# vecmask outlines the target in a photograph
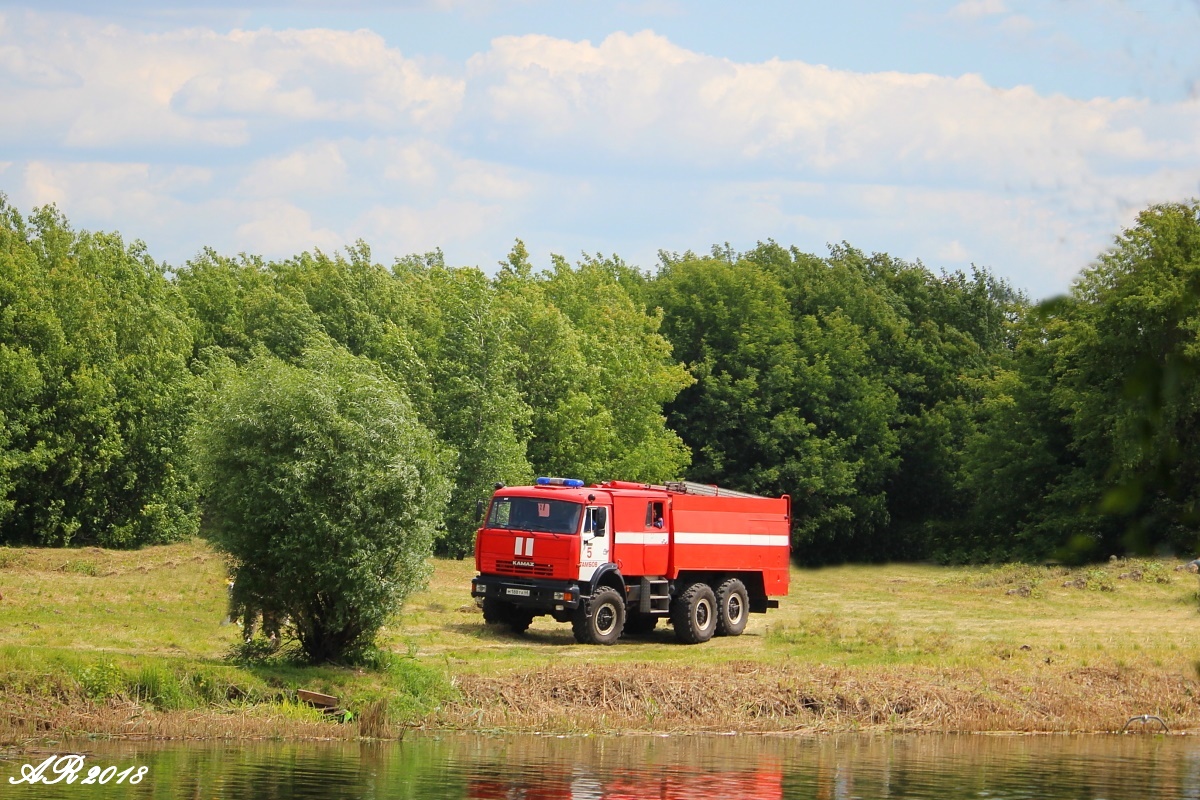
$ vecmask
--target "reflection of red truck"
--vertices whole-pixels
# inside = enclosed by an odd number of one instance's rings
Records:
[[[578,642],[610,645],[624,633],[646,633],[667,616],[680,642],[698,643],[717,635],[739,635],[745,628],[748,613],[760,613],[779,604],[770,598],[788,593],[790,498],[767,498],[691,483],[675,483],[659,486],[613,481],[586,487],[579,481],[540,477],[536,486],[498,487],[477,538],[473,594],[483,607],[485,620],[523,632],[535,616],[548,614],[561,622],[571,622]]]
[[[526,800],[643,800],[650,798],[657,800],[690,800],[701,797],[746,800],[781,800],[783,796],[783,774],[777,767],[734,772],[711,772],[696,768],[684,774],[673,770],[653,771],[628,771],[609,776],[591,775],[577,767],[573,775],[542,774],[536,778],[516,778],[506,781],[491,777],[470,779],[466,796],[472,800],[509,800],[516,797]]]

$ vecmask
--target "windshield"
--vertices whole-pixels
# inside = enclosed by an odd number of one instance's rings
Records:
[[[570,534],[577,533],[582,506],[578,503],[558,500],[548,500],[520,497],[496,497],[492,504],[486,527],[505,529]]]

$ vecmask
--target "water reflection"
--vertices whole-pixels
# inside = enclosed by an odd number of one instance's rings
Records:
[[[564,738],[520,736],[425,735],[387,744],[288,743],[75,743],[90,765],[150,766],[139,786],[9,786],[7,777],[18,775],[20,764],[40,761],[53,750],[0,762],[0,797],[246,798],[250,800],[312,800],[318,798],[412,798],[494,800],[683,800],[693,798],[746,798],[750,800],[849,800],[853,798],[1044,798],[1048,800],[1147,798],[1200,798],[1200,747],[1189,737],[1134,736],[1074,737],[903,736],[806,738],[722,736]]]

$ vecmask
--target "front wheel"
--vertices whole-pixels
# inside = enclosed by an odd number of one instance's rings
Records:
[[[483,616],[486,623],[490,625],[505,625],[514,633],[519,634],[524,632],[531,624],[536,615],[533,611],[517,607],[510,603],[494,598],[488,597],[483,600]]]
[[[730,578],[719,585],[716,590],[716,598],[718,613],[716,636],[737,636],[743,632],[748,622],[748,594],[743,582],[735,578]]]
[[[578,643],[589,644],[611,645],[616,642],[622,633],[625,621],[625,602],[617,591],[609,587],[602,587],[589,599],[582,603],[576,611],[572,623],[573,633]]]
[[[530,626],[535,616],[534,612],[526,609],[513,607],[506,621],[509,628],[513,633],[518,634],[524,633]]]
[[[513,608],[511,604],[492,597],[487,597],[483,599],[482,607],[483,617],[486,624],[493,625],[505,623],[508,621],[510,610]]]
[[[690,644],[702,643],[712,638],[717,626],[716,599],[712,588],[704,583],[693,583],[672,601],[670,615],[677,640],[683,643]]]

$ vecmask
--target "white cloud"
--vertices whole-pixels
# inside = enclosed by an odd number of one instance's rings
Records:
[[[45,139],[83,147],[127,146],[134,142],[206,144],[227,147],[247,143],[253,123],[293,120],[367,124],[385,129],[412,127],[437,128],[448,124],[458,112],[464,85],[458,78],[429,74],[370,31],[292,30],[233,31],[225,35],[199,28],[157,33],[143,33],[78,17],[27,14],[0,27],[0,81],[15,87],[5,92],[6,122],[0,140]]]
[[[458,265],[476,265],[488,268],[502,257],[507,244],[511,244],[521,223],[515,209],[505,204],[464,199],[442,198],[424,207],[409,205],[377,205],[366,211],[353,225],[357,236],[371,243],[376,252],[397,256],[428,252],[438,248],[445,250],[450,263]]]
[[[212,178],[210,170],[193,167],[161,167],[142,162],[66,162],[37,160],[24,163],[22,184],[15,198],[24,206],[55,204],[70,215],[76,214],[92,220],[91,226],[122,226],[125,219],[136,218],[148,226],[161,224],[183,205],[172,197],[175,193],[206,185]]]
[[[65,70],[45,59],[38,53],[13,45],[0,46],[0,72],[11,80],[25,86],[40,89],[53,89],[78,88],[83,82],[79,75]],[[0,25],[0,38],[5,35],[4,27]]]
[[[280,156],[262,159],[253,164],[239,183],[238,192],[249,196],[266,196],[331,193],[344,188],[347,166],[337,143],[317,141]]]
[[[394,196],[399,193],[417,200],[447,196],[465,200],[517,200],[532,192],[531,179],[524,171],[485,160],[465,157],[456,151],[428,139],[374,138],[366,141],[346,140],[340,145],[350,163],[350,170],[362,176],[374,179],[380,192]]]
[[[148,240],[157,256],[177,263],[206,245],[279,257],[316,247],[331,251],[362,236],[381,258],[442,246],[452,263],[495,264],[516,236],[565,252],[614,251],[648,268],[657,249],[701,249],[726,239],[743,248],[768,237],[815,251],[837,240],[953,268],[987,264],[1037,295],[1059,290],[1149,203],[1200,195],[1200,104],[1120,99],[1078,100],[1022,87],[997,89],[975,74],[955,77],[894,72],[861,73],[792,61],[737,62],[693,52],[651,32],[614,34],[595,44],[534,35],[499,38],[468,62],[464,79],[430,71],[368,32],[179,30],[148,35],[73,18],[0,18],[0,83],[6,115],[0,139],[39,155],[0,164],[0,177],[17,182],[12,201],[25,207],[54,201],[81,227],[107,227]],[[1001,3],[973,4],[994,22],[1013,18]],[[60,143],[85,149],[75,158]],[[230,149],[214,159],[209,146]]]
[[[1038,298],[1064,292],[1075,274],[1109,246],[1115,233],[1134,222],[1138,211],[1150,204],[1198,194],[1200,173],[1186,170],[1129,183],[1119,178],[1102,179],[1077,195],[1054,192],[1005,192],[986,189],[907,186],[890,183],[809,182],[775,178],[756,181],[712,179],[689,181],[687,192],[672,197],[669,211],[653,204],[636,205],[628,216],[644,216],[642,226],[621,220],[625,237],[635,243],[618,251],[631,262],[649,266],[656,250],[704,250],[712,243],[731,242],[735,249],[746,249],[767,238],[810,252],[823,253],[827,243],[846,242],[865,251],[883,251],[907,260],[921,260],[933,270],[969,270],[972,264],[984,266]],[[593,199],[583,213],[609,208],[626,193],[620,183],[593,182]],[[650,195],[663,196],[665,185],[648,186]]]
[[[248,204],[241,210],[251,218],[236,227],[235,244],[240,250],[276,258],[291,256],[301,252],[316,249],[332,252],[346,244],[345,240],[335,232],[327,228],[315,227],[310,213],[290,203],[275,201]]]
[[[1022,36],[1030,34],[1034,32],[1038,29],[1038,25],[1034,20],[1027,16],[1018,14],[1013,14],[1005,17],[999,24],[1000,29],[1006,33],[1013,35]]]
[[[374,142],[366,144],[364,156],[373,157],[381,169],[381,174],[385,179],[421,189],[432,189],[437,185],[440,172],[439,162],[444,160],[447,154],[440,148],[429,142],[403,142],[393,140],[384,142]]]
[[[462,91],[461,81],[446,77],[425,75],[415,61],[403,57],[375,33],[363,30],[350,32],[319,29],[274,31],[235,31],[224,37],[205,36],[205,50],[217,56],[180,85],[172,100],[181,111],[197,114],[263,115],[308,120],[343,121],[366,121],[389,127],[410,123],[437,126],[447,123],[457,111]]]
[[[51,205],[68,206],[66,191],[58,176],[46,164],[39,162],[32,162],[25,167],[24,198],[27,204],[34,206]]]
[[[1059,95],[1043,96],[1028,87],[996,89],[976,75],[952,77],[889,72],[857,73],[792,61],[737,63],[688,51],[651,32],[612,35],[598,45],[534,36],[495,39],[491,50],[472,59],[468,70],[473,92],[479,86],[497,138],[530,155],[548,148],[579,153],[592,152],[646,164],[670,163],[695,168],[768,168],[797,176],[817,174],[832,178],[871,180],[887,175],[902,183],[987,185],[999,187],[1077,184],[1087,173],[1113,163],[1129,165],[1166,158],[1200,160],[1200,138],[1189,134],[1200,127],[1200,104],[1158,106],[1145,101],[1098,99],[1084,102]]]
[[[955,18],[964,18],[971,19],[1008,13],[1007,4],[1002,0],[964,0],[950,9],[948,16]]]
[[[953,239],[944,243],[936,250],[935,255],[938,260],[944,262],[961,263],[969,260],[970,254],[966,247],[957,239]]]
[[[514,201],[526,196],[532,188],[528,182],[515,175],[514,171],[505,167],[476,160],[468,159],[458,163],[455,176],[449,189],[456,195],[492,200]]]
[[[531,202],[554,195],[537,175],[485,160],[466,158],[430,140],[382,138],[319,141],[236,168],[163,167],[147,163],[34,161],[16,163],[22,180],[12,199],[19,208],[56,204],[80,227],[114,229],[157,245],[155,256],[179,264],[207,245],[228,252],[247,251],[278,259],[315,247],[331,251],[359,238],[368,239],[383,258],[441,246],[487,265],[497,259],[474,239],[504,247],[519,233]]]

